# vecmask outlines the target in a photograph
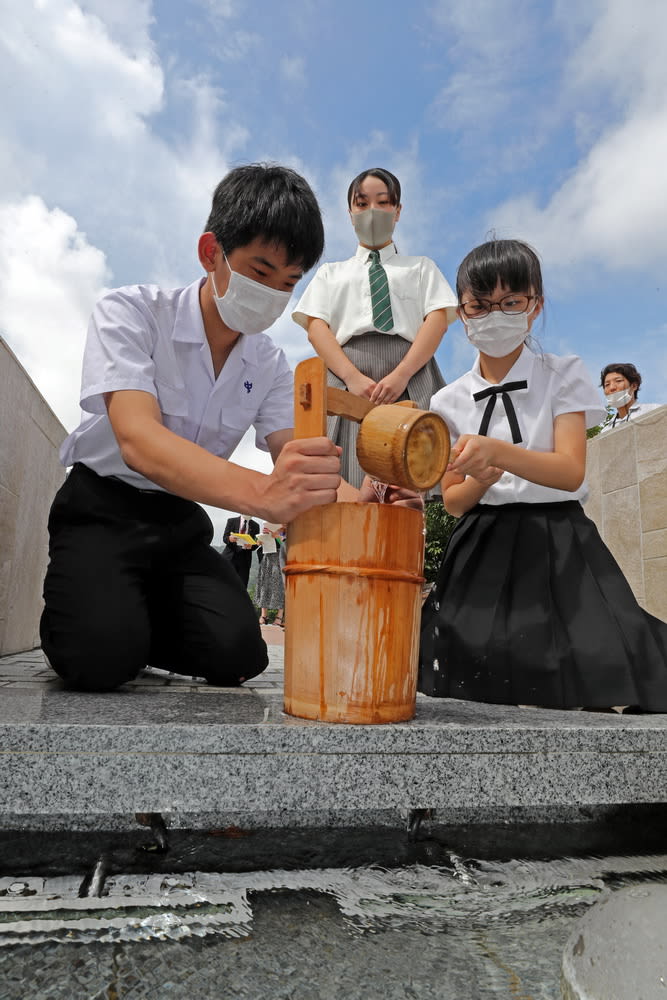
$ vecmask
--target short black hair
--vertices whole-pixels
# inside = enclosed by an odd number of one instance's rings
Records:
[[[368,176],[374,176],[381,180],[386,184],[391,205],[399,206],[401,202],[401,186],[399,180],[394,174],[383,168],[377,167],[368,169],[363,171],[355,177],[348,188],[347,199],[348,209],[352,206],[353,200],[359,191],[361,185]]]
[[[600,384],[604,389],[604,382],[607,375],[611,373],[620,373],[631,385],[636,383],[635,396],[636,400],[642,380],[641,375],[633,364],[629,363],[616,363],[614,364],[609,364],[602,370]]]
[[[213,195],[211,212],[206,223],[205,232],[212,232],[226,254],[239,247],[245,246],[257,237],[285,248],[289,264],[298,264],[306,272],[320,259],[324,248],[324,231],[319,205],[313,192],[306,180],[292,169],[280,165],[255,163],[235,167],[218,184]]]
[[[511,239],[489,241],[472,250],[463,260],[458,270],[456,282],[456,291],[460,303],[464,293],[469,291],[478,296],[485,296],[493,293],[498,283],[514,292],[529,292],[543,299],[543,287],[541,269],[539,259],[535,250],[523,241]]]

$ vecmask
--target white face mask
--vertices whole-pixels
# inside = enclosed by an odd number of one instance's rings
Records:
[[[284,311],[291,297],[291,291],[282,291],[274,289],[232,270],[225,255],[225,260],[230,271],[230,277],[227,289],[222,297],[218,295],[214,277],[211,271],[215,303],[222,321],[232,330],[248,335],[257,334],[269,328]]]
[[[622,407],[631,403],[633,399],[633,391],[630,389],[621,389],[606,396],[606,405],[617,408]]]
[[[499,358],[507,356],[524,342],[528,333],[530,313],[506,314],[499,310],[493,311],[482,317],[476,318],[463,317],[467,335],[471,343],[481,352],[490,357]]]
[[[374,208],[369,208],[359,212],[350,214],[355,232],[360,243],[369,247],[381,247],[385,245],[391,240],[396,220],[396,213]]]

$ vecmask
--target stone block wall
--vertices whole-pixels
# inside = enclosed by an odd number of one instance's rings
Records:
[[[58,458],[58,450],[67,433],[4,341],[0,337],[0,655],[26,650],[39,644],[38,628],[42,605],[42,586],[48,551],[47,520],[51,501],[65,474]]]
[[[667,622],[667,406],[662,406],[629,423],[588,441],[587,472],[590,495],[585,507],[586,512],[595,522],[604,540],[621,567],[642,607],[655,616]]]

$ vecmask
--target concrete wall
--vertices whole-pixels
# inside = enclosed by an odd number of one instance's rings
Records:
[[[47,521],[49,508],[55,492],[64,478],[64,471],[58,459],[58,449],[67,433],[5,343],[0,337],[0,655],[21,651],[39,645],[38,627],[42,604],[42,584],[47,562]]]
[[[591,494],[585,508],[587,513],[595,522],[604,540],[623,570],[641,606],[657,617],[667,621],[667,406],[663,406],[627,424],[589,440],[587,474]]]

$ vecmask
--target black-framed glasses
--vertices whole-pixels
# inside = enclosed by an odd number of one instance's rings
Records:
[[[460,308],[464,315],[469,318],[479,318],[487,315],[496,307],[505,314],[509,315],[525,313],[529,309],[531,301],[539,297],[535,295],[509,293],[496,302],[492,302],[486,299],[474,298],[465,303],[461,303]]]

